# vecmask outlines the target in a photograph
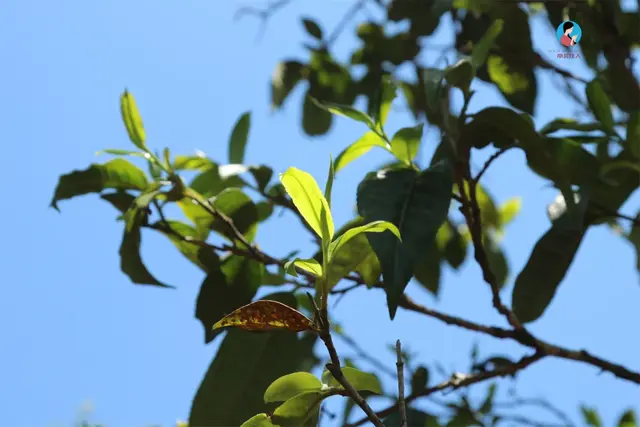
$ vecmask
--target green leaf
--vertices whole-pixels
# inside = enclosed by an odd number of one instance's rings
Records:
[[[348,105],[343,105],[334,103],[326,102],[321,102],[314,98],[312,98],[313,103],[320,108],[333,114],[349,118],[356,121],[366,124],[370,129],[375,130],[375,124],[372,118],[365,113],[354,108]]]
[[[488,58],[490,50],[495,43],[503,28],[504,22],[501,18],[494,21],[485,34],[473,48],[471,58],[471,64],[476,69],[480,68]]]
[[[614,122],[611,107],[611,102],[598,79],[596,78],[586,85],[586,94],[589,105],[597,120],[601,122],[605,130],[609,133],[615,133],[614,128]]]
[[[371,286],[377,282],[381,272],[379,262],[364,233],[362,233],[350,239],[341,247],[340,251],[333,253],[331,262],[326,275],[328,277],[329,287],[332,288],[341,279],[346,276],[351,272],[355,271],[359,273],[367,285]],[[349,230],[365,224],[363,218],[358,217],[344,225],[336,234],[336,241],[345,233]],[[322,253],[319,251],[313,258],[321,262]]]
[[[265,392],[264,397],[265,403],[282,402],[304,392],[313,391],[319,391],[322,387],[321,381],[313,375],[307,372],[296,372],[279,378],[270,385]]]
[[[57,202],[78,196],[93,193],[98,193],[105,189],[130,190],[143,190],[148,186],[148,181],[143,171],[138,168],[126,160],[120,158],[116,158],[104,164],[93,164],[88,168],[84,170],[76,170],[64,175],[60,175],[50,206],[59,211]]]
[[[503,288],[507,281],[509,274],[509,268],[507,260],[503,251],[494,239],[486,235],[485,240],[485,250],[490,268],[496,278],[496,282],[499,288]]]
[[[303,100],[302,115],[302,126],[305,133],[310,136],[317,136],[326,134],[331,127],[333,120],[333,115],[328,111],[320,107],[314,102],[310,92],[310,90],[308,90]]]
[[[121,115],[130,139],[137,148],[148,152],[145,142],[146,140],[146,135],[142,120],[133,95],[125,89],[120,99]]]
[[[215,209],[230,218],[238,231],[246,237],[248,241],[253,241],[256,234],[259,217],[257,207],[250,197],[237,188],[227,188],[218,194],[213,200],[212,204]],[[230,231],[229,227],[225,222],[218,218],[213,218],[210,224],[210,228],[215,231],[226,237],[233,242],[235,238],[234,234]]]
[[[333,241],[329,247],[329,259],[331,260],[333,257],[345,244],[358,235],[364,233],[381,233],[385,231],[389,231],[401,241],[402,240],[398,228],[393,223],[386,221],[375,221],[365,225],[352,228],[348,230],[334,241]]]
[[[500,207],[499,212],[499,223],[502,228],[510,223],[511,223],[521,210],[522,202],[521,197],[513,197],[506,202]]]
[[[291,166],[289,169],[280,175],[280,180],[298,210],[309,225],[325,242],[330,242],[334,234],[334,225],[330,210],[327,201],[321,192],[315,179],[309,174]]]
[[[636,254],[636,268],[640,274],[640,226],[634,225],[631,230],[627,237],[630,243],[635,246]],[[636,215],[636,220],[640,220],[640,214]]]
[[[447,217],[450,203],[453,183],[453,174],[451,165],[445,160],[420,173],[410,169],[382,171],[368,174],[358,187],[357,196],[358,213],[368,222],[379,221],[390,221],[397,226],[402,237],[402,242],[390,233],[368,233],[367,237],[381,264],[390,316],[392,320],[397,309],[398,302],[414,272],[415,267],[422,261],[428,248],[433,242],[438,230]]]
[[[377,146],[383,148],[388,151],[391,151],[391,148],[376,132],[368,131],[359,139],[346,148],[335,160],[335,173],[346,167],[350,163],[368,152],[374,147]]]
[[[295,260],[287,262],[284,267],[287,274],[294,275],[292,276],[297,277],[297,274],[294,267],[298,267],[318,277],[322,277],[323,273],[322,266],[314,259],[304,259],[296,258]]]
[[[190,238],[195,240],[199,240],[197,230],[189,225],[179,221],[173,220],[167,220],[166,223],[160,220],[150,226],[160,231],[169,238],[179,251],[189,260],[202,269],[205,273],[209,273],[213,270],[219,268],[219,260],[212,249],[203,247],[194,243],[190,243],[175,235],[176,233],[185,238]]]
[[[268,185],[271,179],[273,174],[273,170],[269,167],[264,165],[259,165],[261,166],[256,166],[250,167],[249,171],[253,175],[259,190],[264,192],[267,185]]]
[[[329,170],[325,187],[325,200],[327,201],[327,205],[331,208],[331,201],[332,189],[335,176],[335,171],[333,159],[330,154],[330,163]]]
[[[598,123],[580,123],[573,119],[569,118],[557,118],[548,123],[540,129],[539,133],[547,135],[555,132],[561,130],[574,130],[584,132],[588,132],[595,131],[604,130],[602,124]]]
[[[439,291],[441,276],[441,256],[434,241],[427,250],[423,258],[414,269],[414,275],[419,284],[421,285],[435,296],[439,296]]]
[[[177,171],[184,170],[197,170],[202,171],[207,169],[215,165],[211,160],[204,155],[204,153],[199,153],[194,156],[190,156],[178,155],[174,157],[173,166],[172,164],[173,169]]]
[[[378,110],[374,116],[377,125],[380,131],[386,122],[392,103],[397,95],[397,86],[393,80],[389,77],[383,77],[380,93],[380,101],[378,105]]]
[[[588,198],[582,197],[575,210],[570,209],[554,222],[551,228],[537,242],[526,265],[517,278],[512,296],[512,309],[521,322],[526,323],[536,320],[542,315],[552,299],[571,264],[585,233],[584,216]]]
[[[628,410],[621,416],[618,422],[617,427],[637,427],[637,423],[634,411],[632,410]]]
[[[142,261],[140,253],[141,237],[141,225],[146,222],[147,214],[146,207],[134,207],[125,214],[125,230],[119,251],[120,259],[120,265],[122,272],[126,274],[133,283],[144,285],[150,285],[173,288],[157,280],[148,270]]]
[[[418,152],[423,133],[423,124],[416,125],[418,126],[400,129],[393,137],[391,143],[391,148],[392,152],[396,157],[399,160],[411,166],[413,160]]]
[[[307,18],[303,18],[302,21],[304,27],[308,34],[318,40],[322,40],[323,36],[323,33],[320,27],[316,22],[311,19]]]
[[[271,106],[273,110],[282,106],[285,100],[293,89],[303,78],[306,69],[305,65],[297,61],[285,61],[278,64],[278,65],[274,71],[271,81]]]
[[[119,192],[102,194],[100,197],[108,202],[113,206],[119,211],[124,214],[132,205],[136,197],[124,191],[117,191]]]
[[[436,416],[408,407],[406,408],[407,426],[416,427],[441,427]],[[396,427],[402,425],[402,421],[399,412],[396,411],[383,420],[384,426]]]
[[[443,70],[432,68],[427,68],[423,70],[424,87],[427,106],[430,110],[436,112],[440,110],[440,101],[442,89],[442,83],[444,76]]]
[[[298,427],[304,424],[307,420],[313,416],[323,399],[329,396],[328,392],[320,391],[308,391],[297,395],[287,400],[275,410],[272,416],[272,420],[283,427]]]
[[[461,267],[465,260],[467,255],[467,242],[463,237],[453,222],[447,221],[440,229],[447,229],[449,235],[443,248],[444,252],[444,257],[451,267],[457,270]]]
[[[429,381],[429,372],[426,367],[421,365],[414,372],[411,378],[411,394],[416,395],[422,392],[426,389]]]
[[[288,331],[279,331],[255,333],[232,328],[225,337],[196,394],[192,405],[189,420],[189,426],[237,426],[256,414],[269,412],[271,408],[264,402],[263,393],[271,383],[284,375],[297,371],[309,371],[317,361],[312,350],[318,336],[306,335],[300,339],[295,334]],[[264,297],[270,300],[278,300],[295,308],[296,304],[295,298],[290,292]]]
[[[278,427],[271,422],[271,418],[265,413],[260,414],[256,415],[243,423],[240,427]],[[184,426],[188,427],[188,425]]]
[[[628,149],[633,154],[636,159],[640,159],[640,111],[631,114],[628,121],[627,126],[626,145]]]
[[[487,394],[484,400],[479,409],[479,413],[486,414],[491,412],[493,407],[493,401],[495,396],[496,390],[496,383],[492,383],[489,387]]]
[[[151,158],[149,154],[145,152],[136,151],[120,149],[104,149],[106,150],[97,151],[96,156],[103,154],[108,154],[121,156],[122,155],[128,155],[135,156],[144,157],[148,159]]]
[[[213,325],[229,313],[251,302],[263,280],[265,273],[264,265],[256,261],[241,256],[233,255],[225,259],[222,263],[209,260],[208,267],[208,273],[201,285],[196,304],[195,316],[203,325],[205,333],[205,343],[210,343],[222,330],[212,330]]]
[[[586,407],[584,405],[580,407],[585,423],[590,427],[602,427],[602,423],[600,417],[595,409]]]
[[[240,116],[235,124],[229,140],[229,162],[233,164],[242,164],[244,161],[245,151],[251,124],[251,112],[246,112]]]
[[[463,93],[467,93],[475,73],[471,61],[467,58],[463,58],[456,63],[445,70],[445,77],[448,83],[453,86],[461,89]]]
[[[487,60],[486,64],[489,77],[496,85],[507,101],[512,105],[530,114],[534,113],[535,102],[537,95],[537,82],[536,77],[532,68],[519,62],[515,61],[510,62],[498,55],[490,55]]]
[[[473,115],[473,121],[465,125],[462,130],[461,137],[461,141],[464,145],[478,148],[482,148],[492,141],[497,148],[503,148],[507,145],[497,142],[513,140],[517,140],[525,149],[537,147],[541,138],[531,123],[515,111],[509,108],[499,107],[489,107]]]
[[[363,372],[352,367],[342,367],[342,371],[344,376],[351,385],[358,391],[368,391],[377,394],[383,394],[380,382],[376,375],[374,374]],[[337,387],[343,389],[342,385],[338,382],[328,370],[325,370],[322,375],[322,382],[332,387]]]

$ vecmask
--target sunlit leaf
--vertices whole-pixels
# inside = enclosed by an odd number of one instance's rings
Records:
[[[308,391],[297,395],[287,400],[274,411],[272,418],[274,422],[283,427],[298,427],[304,424],[307,420],[313,416],[322,400],[330,394],[324,391]]]
[[[502,19],[498,19],[490,26],[488,30],[478,43],[473,48],[471,58],[471,63],[476,70],[483,65],[487,59],[491,48],[492,48],[496,40],[502,31],[504,23]]]
[[[312,374],[307,372],[296,372],[279,378],[270,385],[265,392],[264,397],[265,403],[282,402],[287,400],[301,393],[309,391],[316,391],[322,389],[322,382]]]
[[[240,427],[278,427],[271,422],[271,418],[265,413],[260,414],[256,415],[243,423]]]
[[[214,324],[212,329],[216,329],[228,327],[234,327],[246,330],[255,331],[263,331],[277,329],[284,329],[298,332],[308,330],[315,330],[316,326],[312,321],[296,310],[286,305],[276,301],[260,300],[241,307]]]
[[[287,274],[297,277],[297,274],[295,268],[296,267],[300,268],[320,278],[323,274],[322,267],[316,260],[312,259],[304,259],[296,258],[295,260],[287,262],[284,267]]]
[[[583,416],[584,422],[590,427],[602,427],[602,422],[600,417],[596,410],[592,408],[587,407],[583,405],[580,409]]]
[[[329,247],[329,260],[336,253],[349,241],[361,233],[381,233],[385,231],[389,231],[401,241],[402,241],[399,230],[393,223],[386,221],[375,221],[364,225],[352,228],[348,230],[334,241],[333,241]]]
[[[393,137],[391,143],[391,150],[397,159],[407,164],[411,164],[418,152],[423,133],[423,124],[416,125],[418,126],[400,129]]]
[[[558,118],[553,120],[545,125],[540,129],[539,133],[544,134],[550,134],[557,131],[562,130],[573,130],[585,132],[589,132],[594,131],[603,130],[602,124],[598,123],[580,123],[573,119],[569,118]]]
[[[617,427],[637,427],[637,423],[635,413],[633,410],[628,410],[621,416],[618,422]]]
[[[312,97],[312,100],[316,106],[333,114],[349,118],[356,121],[366,124],[370,129],[375,129],[375,124],[372,118],[365,113],[354,108],[350,106],[327,102],[321,102]]]
[[[360,370],[350,367],[342,367],[342,372],[347,381],[358,391],[366,391],[378,394],[382,394],[382,389],[381,384],[376,375],[369,373],[360,371]],[[322,377],[322,382],[332,387],[336,387],[343,388],[340,384],[333,376],[329,370],[324,370]]]
[[[374,147],[377,146],[391,152],[391,147],[376,133],[372,131],[368,131],[359,139],[344,150],[335,160],[335,173],[346,167],[350,163],[368,152]]]
[[[311,175],[294,167],[290,167],[289,169],[280,175],[280,180],[296,207],[312,229],[325,241],[331,241],[334,233],[334,225],[330,210],[327,201],[320,190],[316,181]]]
[[[146,135],[142,120],[133,95],[125,89],[120,99],[121,115],[130,139],[136,147],[145,151],[149,151],[145,143],[146,139]]]
[[[499,220],[500,226],[504,227],[513,221],[513,219],[517,216],[521,209],[522,201],[520,197],[513,197],[506,202],[500,206],[499,213]]]

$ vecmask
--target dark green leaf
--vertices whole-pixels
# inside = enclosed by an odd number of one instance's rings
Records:
[[[435,296],[439,296],[439,290],[441,275],[441,256],[434,242],[421,261],[414,269],[414,275],[416,279],[421,285]]]
[[[535,130],[531,123],[522,116],[512,109],[500,107],[489,107],[473,115],[473,121],[464,126],[461,135],[461,141],[466,145],[478,148],[482,148],[487,145],[492,140],[498,149],[507,146],[508,141],[517,140],[524,148],[537,146],[541,138]]]
[[[479,413],[486,414],[491,412],[493,408],[493,401],[495,396],[496,390],[496,383],[492,383],[489,387],[487,394],[484,400],[479,409]]]
[[[423,366],[419,366],[415,371],[412,376],[411,381],[411,394],[415,395],[420,393],[425,390],[428,385],[429,376],[429,372],[427,368]]]
[[[319,40],[322,40],[323,36],[323,34],[322,30],[318,24],[313,20],[308,18],[304,18],[306,19],[302,19],[302,22],[304,27],[308,34],[315,38]]]
[[[316,106],[333,114],[349,118],[356,121],[366,124],[370,129],[375,129],[375,125],[373,119],[365,113],[354,108],[348,105],[344,105],[328,102],[321,102],[312,97],[312,100]]]
[[[496,85],[507,101],[513,106],[530,114],[534,114],[535,101],[537,96],[537,80],[534,71],[532,67],[515,60],[509,61],[501,56],[497,55],[490,55],[486,64],[488,74],[490,78]]]
[[[285,61],[278,64],[271,81],[271,105],[273,109],[281,107],[287,97],[299,81],[302,80],[305,70],[305,65],[297,61]]]
[[[630,114],[627,126],[627,131],[626,142],[627,148],[636,158],[640,160],[640,111]]]
[[[439,69],[431,68],[425,68],[423,72],[424,87],[427,107],[433,111],[440,111],[440,102],[442,90],[442,83],[444,76],[444,71]]]
[[[494,21],[482,38],[473,48],[471,59],[471,63],[476,70],[483,65],[488,58],[490,50],[493,46],[496,40],[501,33],[504,25],[504,20],[499,19]]]
[[[244,161],[245,151],[251,124],[251,112],[246,112],[240,116],[235,124],[229,140],[229,162],[233,164],[242,164]]]
[[[463,58],[454,65],[448,68],[445,72],[445,76],[449,84],[453,86],[461,89],[463,93],[467,93],[474,76],[474,70],[470,60],[467,58]]]
[[[125,219],[126,223],[123,237],[119,251],[121,269],[130,279],[135,284],[160,286],[161,287],[171,287],[159,281],[148,271],[141,258],[140,252],[141,238],[141,226],[146,222],[147,218],[146,208],[132,207],[125,215]]]
[[[630,243],[635,246],[636,254],[636,268],[640,274],[640,226],[634,224],[631,231],[627,237]],[[640,214],[636,215],[636,220],[640,222]]]
[[[148,182],[144,172],[126,160],[120,158],[116,158],[104,164],[92,164],[88,169],[82,170],[77,170],[65,175],[60,176],[53,198],[51,202],[50,206],[58,210],[57,202],[78,196],[93,193],[98,193],[105,189],[132,190],[143,190],[147,187]]]
[[[449,208],[453,183],[452,166],[447,162],[442,162],[420,173],[413,170],[391,170],[368,174],[358,187],[357,196],[358,211],[367,223],[380,220],[393,222],[399,228],[403,241],[401,242],[391,233],[368,233],[367,237],[381,264],[390,315],[393,320],[398,302],[416,267],[423,259],[430,245],[432,245],[438,230],[446,218]]]
[[[547,124],[541,128],[539,132],[542,134],[549,134],[559,130],[573,130],[587,132],[602,130],[604,130],[602,124],[598,123],[580,123],[573,119],[569,118],[557,118]]]
[[[602,427],[602,423],[599,415],[595,409],[587,407],[583,405],[581,408],[581,412],[583,416],[584,422],[590,427]]]
[[[332,124],[333,116],[330,112],[317,106],[307,92],[307,94],[304,98],[303,102],[302,121],[303,128],[306,134],[310,136],[315,136],[322,135],[328,132]]]
[[[616,58],[613,62],[611,59],[605,72],[610,89],[611,94],[615,102],[620,109],[625,112],[632,113],[640,110],[640,85],[637,79],[637,73],[621,59]]]
[[[104,200],[108,202],[118,210],[122,213],[125,213],[131,206],[135,200],[135,196],[123,191],[117,191],[119,192],[102,194],[100,197]]]
[[[601,122],[605,130],[609,133],[614,133],[614,122],[611,107],[611,102],[598,79],[595,79],[586,85],[586,94],[589,105],[597,120]]]
[[[467,252],[467,242],[463,237],[454,224],[448,221],[446,225],[449,228],[450,236],[444,247],[444,257],[451,267],[457,270],[462,266],[466,258]]]
[[[189,419],[189,425],[194,427],[207,426],[237,426],[259,413],[268,412],[270,408],[263,401],[263,393],[271,383],[281,376],[300,370],[309,370],[316,361],[312,351],[317,336],[307,335],[300,339],[293,333],[286,331],[255,333],[232,328],[224,339],[198,390],[193,402]],[[289,293],[265,296],[265,299],[281,301],[295,308],[295,297]]]
[[[219,260],[212,249],[200,246],[198,244],[186,242],[184,238],[191,238],[199,241],[197,231],[189,225],[179,221],[171,220],[164,221],[158,221],[150,226],[160,231],[169,238],[179,251],[189,260],[195,264],[207,273],[211,273],[219,268]]]
[[[618,422],[617,427],[637,427],[637,423],[635,414],[633,410],[628,410],[621,416]]]
[[[259,217],[257,207],[250,197],[237,188],[229,188],[222,191],[213,201],[213,207],[231,219],[236,228],[251,242],[255,236]],[[214,218],[210,226],[211,229],[227,237],[233,241],[234,237],[226,223],[218,218]]]
[[[489,265],[496,279],[496,282],[501,289],[506,284],[509,272],[508,262],[503,251],[491,237],[487,236],[485,242],[485,249]]]
[[[441,427],[436,416],[408,407],[406,408],[407,426],[416,427]],[[383,420],[384,425],[390,427],[396,427],[401,426],[402,422],[399,412],[395,412]]]
[[[264,265],[256,261],[241,256],[233,255],[224,260],[222,264],[210,263],[207,276],[202,283],[197,300],[195,317],[202,322],[205,330],[205,343],[211,342],[222,330],[212,330],[213,325],[226,315],[251,302],[263,280],[265,272]]]
[[[534,321],[542,315],[550,303],[571,264],[586,231],[584,224],[584,214],[588,199],[584,196],[575,209],[570,209],[554,222],[549,231],[538,240],[525,267],[517,277],[512,297],[512,308],[519,320],[524,323]]]
[[[270,167],[263,165],[251,167],[249,170],[255,179],[259,190],[263,192],[271,179],[273,175],[273,171]]]

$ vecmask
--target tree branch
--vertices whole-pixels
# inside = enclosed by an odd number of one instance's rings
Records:
[[[407,419],[405,399],[404,392],[404,364],[402,355],[401,344],[399,338],[396,342],[397,362],[396,361],[398,380],[398,401],[399,411],[401,419],[401,427],[407,427]]]
[[[409,403],[421,397],[425,397],[437,392],[449,389],[454,390],[494,378],[508,376],[513,376],[518,372],[545,357],[543,353],[537,352],[532,355],[524,357],[513,364],[489,371],[475,374],[455,374],[448,380],[438,385],[426,389],[421,392],[408,396],[405,401]],[[399,409],[399,403],[397,403],[381,411],[377,412],[377,415],[382,418],[392,414]],[[362,419],[352,424],[347,427],[354,427],[365,423],[368,419]]]

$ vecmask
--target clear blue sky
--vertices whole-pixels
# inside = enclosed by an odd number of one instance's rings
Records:
[[[353,2],[344,0],[294,2],[272,18],[261,40],[257,19],[232,20],[235,10],[242,4],[261,6],[265,2],[135,0],[46,2],[25,0],[4,3],[0,15],[0,50],[4,64],[0,71],[0,135],[3,161],[2,258],[0,385],[0,425],[9,427],[70,426],[84,402],[91,401],[95,408],[92,418],[113,427],[169,425],[188,416],[191,399],[218,345],[204,346],[202,327],[192,314],[203,273],[181,258],[166,239],[147,232],[143,237],[143,256],[154,275],[178,287],[177,291],[133,286],[119,270],[118,250],[122,230],[113,209],[93,195],[61,203],[61,215],[48,207],[58,175],[108,158],[95,158],[98,149],[130,147],[119,114],[118,97],[126,86],[136,95],[152,147],[170,146],[174,153],[190,154],[197,148],[223,163],[227,157],[227,139],[233,123],[243,111],[253,110],[253,124],[247,154],[248,163],[268,163],[279,173],[291,165],[306,170],[324,183],[329,153],[336,155],[364,131],[360,125],[338,118],[330,135],[310,141],[300,128],[301,89],[297,89],[282,112],[270,115],[268,80],[279,59],[305,56],[299,14],[317,16],[328,32]],[[640,371],[640,342],[634,329],[640,322],[640,289],[634,248],[603,226],[591,230],[550,308],[530,329],[549,341],[580,347]],[[442,360],[446,369],[465,371],[474,335],[403,311],[390,323],[382,292],[360,290],[344,298],[334,316],[373,353],[393,368],[393,357],[385,347],[399,338],[427,364]],[[578,403],[597,404],[608,426],[625,407],[640,409],[640,389],[587,366],[547,359],[525,371],[518,379],[518,391],[525,396],[546,396],[575,416]],[[533,243],[548,226],[545,208],[556,194],[526,168],[523,154],[511,151],[492,167],[484,181],[499,203],[517,195],[523,197],[523,212],[509,228],[504,242],[513,274],[518,272],[527,260]],[[469,258],[461,272],[444,271],[444,291],[438,301],[412,283],[408,292],[419,301],[480,322],[504,324],[490,306],[490,295],[477,267]],[[310,238],[287,214],[262,226],[257,240],[270,254],[283,255],[298,247],[311,251]],[[388,159],[383,153],[371,153],[341,173],[334,186],[335,220],[341,224],[353,215],[356,185],[367,170]],[[546,76],[541,79],[536,124],[572,111]],[[534,26],[534,44],[544,54],[558,47],[552,32],[542,20]],[[481,354],[524,354],[518,345],[491,339],[481,339]],[[479,91],[470,110],[505,104],[496,91],[476,82]],[[389,118],[389,130],[412,124],[409,115],[399,110]],[[637,193],[621,210],[634,216],[640,204]],[[348,33],[336,49],[342,59],[354,40]],[[562,60],[560,66],[590,76],[576,61]],[[436,145],[433,131],[427,138],[423,163]],[[503,293],[508,302],[511,285]],[[480,166],[486,153],[474,161]],[[473,388],[483,393],[486,384]],[[448,42],[442,35],[434,43]]]

